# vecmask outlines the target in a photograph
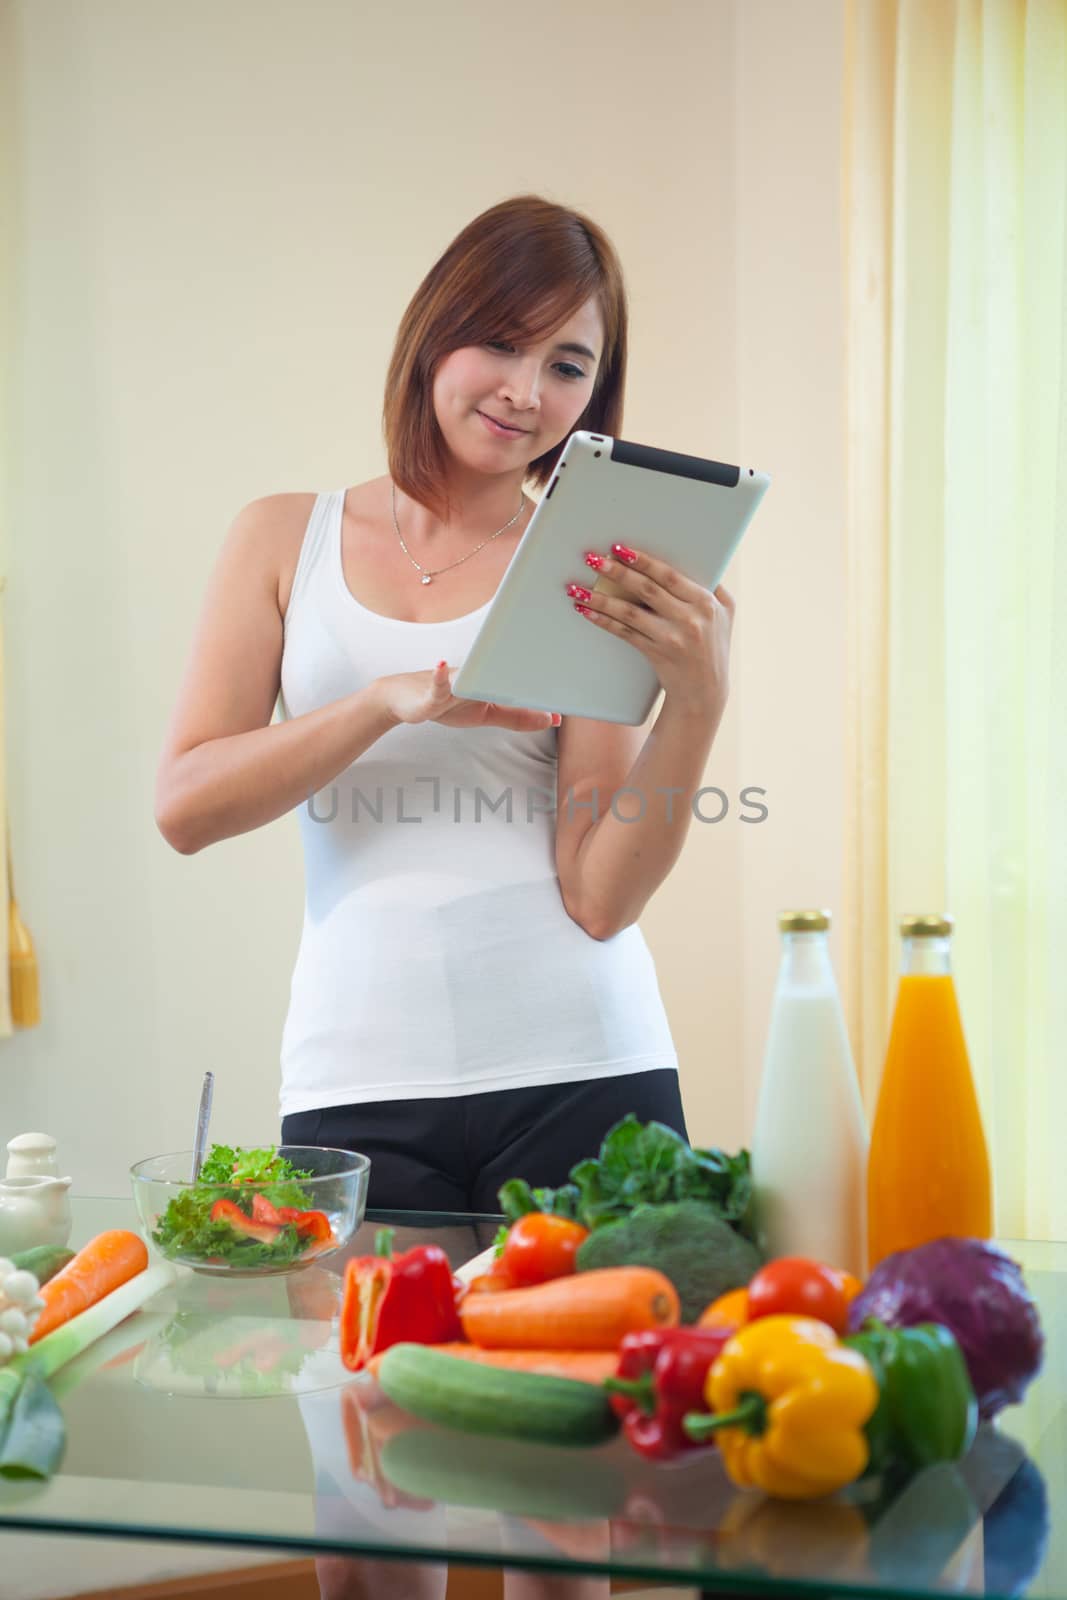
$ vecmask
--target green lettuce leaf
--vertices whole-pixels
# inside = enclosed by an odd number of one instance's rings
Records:
[[[632,1112],[606,1133],[598,1156],[585,1159],[570,1170],[570,1182],[558,1189],[534,1189],[522,1179],[511,1180],[498,1191],[501,1209],[510,1223],[532,1210],[570,1216],[592,1230],[629,1215],[639,1205],[664,1205],[684,1200],[703,1201],[741,1234],[752,1239],[751,1205],[752,1187],[750,1158],[747,1149],[732,1155],[717,1149],[692,1148],[676,1131],[654,1120],[643,1125]]]

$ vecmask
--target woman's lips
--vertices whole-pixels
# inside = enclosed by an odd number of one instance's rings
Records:
[[[519,429],[500,424],[494,419],[479,411],[478,414],[492,434],[497,437],[516,438],[524,436],[526,430]]]

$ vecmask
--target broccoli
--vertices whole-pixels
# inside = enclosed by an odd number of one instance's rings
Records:
[[[579,1271],[627,1265],[649,1266],[660,1270],[674,1285],[681,1301],[681,1323],[695,1323],[707,1306],[724,1292],[747,1285],[763,1261],[757,1249],[719,1216],[714,1207],[703,1201],[685,1200],[673,1203],[637,1206],[628,1216],[595,1229],[577,1250],[576,1265]]]

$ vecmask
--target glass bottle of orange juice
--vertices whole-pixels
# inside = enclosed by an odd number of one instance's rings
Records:
[[[871,1137],[867,1187],[868,1265],[870,1270],[888,1254],[946,1235],[989,1238],[993,1224],[990,1164],[959,1011],[950,960],[951,916],[912,915],[901,918],[902,952],[900,981]]]

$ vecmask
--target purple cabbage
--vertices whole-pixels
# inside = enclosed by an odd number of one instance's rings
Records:
[[[980,1239],[945,1237],[888,1256],[876,1267],[850,1308],[850,1331],[857,1332],[866,1318],[875,1318],[891,1326],[902,1327],[928,1322],[948,1327],[962,1348],[983,1420],[991,1418],[1010,1403],[1018,1402],[1043,1361],[1044,1341],[1037,1310],[1017,1263],[998,1248]]]

